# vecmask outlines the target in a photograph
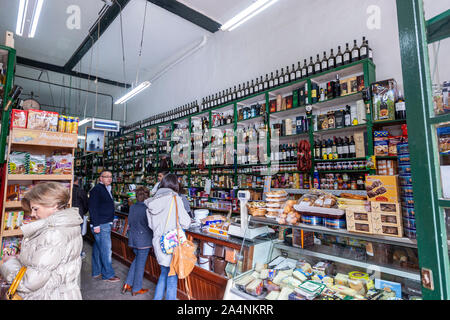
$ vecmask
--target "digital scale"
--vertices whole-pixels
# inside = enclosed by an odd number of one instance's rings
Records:
[[[260,227],[254,228],[249,226],[249,222],[251,218],[248,214],[247,203],[250,199],[250,191],[238,191],[237,197],[240,202],[240,225],[231,223],[228,230],[228,234],[233,236],[250,239],[253,239],[258,236],[264,234],[274,231],[267,226]]]

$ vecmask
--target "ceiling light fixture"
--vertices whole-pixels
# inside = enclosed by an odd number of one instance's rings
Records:
[[[115,104],[123,104],[144,90],[151,85],[151,82],[149,81],[145,81],[135,88],[133,89],[115,102]]]
[[[86,118],[84,119],[79,122],[79,127],[80,127],[92,121],[92,118]]]
[[[258,0],[222,25],[220,29],[223,31],[231,31],[269,7],[273,4],[279,0]]]
[[[29,38],[34,38],[41,13],[44,0],[20,0],[19,5],[16,28],[16,33],[18,36],[22,36],[26,33]]]

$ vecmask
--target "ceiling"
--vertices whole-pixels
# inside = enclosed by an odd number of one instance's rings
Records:
[[[112,14],[111,22],[93,44],[88,35],[99,30],[94,27],[98,21],[100,13],[110,8],[101,0],[45,0],[35,37],[29,38],[14,36],[18,59],[16,84],[23,86],[26,94],[33,92],[40,95],[36,99],[43,105],[68,108],[73,108],[73,114],[80,111],[80,92],[32,80],[40,80],[85,90],[101,92],[118,98],[126,89],[111,85],[103,85],[98,88],[98,83],[74,77],[74,72],[82,73],[85,78],[92,79],[99,77],[100,83],[104,80],[126,84],[135,84],[139,69],[139,82],[144,81],[147,77],[158,73],[189,48],[201,42],[204,36],[212,36],[222,23],[250,4],[253,0],[185,0],[181,1],[169,0],[138,0],[122,1],[125,5],[121,13]],[[7,30],[15,32],[19,0],[0,0],[0,43],[4,41],[3,36]],[[73,12],[67,11],[72,7],[79,8],[80,28],[69,28],[67,24],[73,21]],[[141,60],[139,58],[142,30],[144,34]],[[121,31],[123,34],[125,63],[123,59]],[[77,102],[68,97],[78,92]],[[204,25],[206,19],[206,24],[213,25],[213,32]],[[89,42],[86,51],[81,50],[85,42]],[[143,29],[145,7],[145,29]],[[71,67],[68,61],[75,61]],[[91,93],[82,92],[85,96]],[[51,70],[46,73],[41,70]]]

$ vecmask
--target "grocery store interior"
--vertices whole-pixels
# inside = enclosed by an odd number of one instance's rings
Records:
[[[157,250],[152,246],[145,262],[142,287],[150,290],[136,295],[122,292],[130,267],[138,260],[130,236],[133,207],[137,208],[137,190],[144,186],[153,198],[164,175],[176,174],[179,184],[179,197],[187,200],[183,207],[190,216],[190,224],[184,231],[187,241],[195,247],[196,264],[187,278],[177,280],[177,300],[450,300],[450,0],[315,0],[0,0],[0,215],[0,266],[14,260],[24,262],[32,238],[22,232],[39,223],[31,205],[24,205],[36,185],[55,181],[69,189],[72,201],[75,188],[83,189],[90,198],[106,172],[112,176],[110,193],[115,203],[108,246],[117,281],[104,281],[93,277],[98,238],[89,209],[83,217],[80,286],[82,300],[153,300],[162,269]],[[145,201],[146,219],[152,216],[150,202]],[[11,285],[0,273],[2,291]]]

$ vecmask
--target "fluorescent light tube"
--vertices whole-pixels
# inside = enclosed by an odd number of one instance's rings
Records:
[[[78,136],[78,139],[83,140],[87,139],[86,138],[85,136]]]
[[[28,6],[28,0],[20,0],[16,26],[16,33],[18,36],[22,36],[25,24],[25,20],[26,13]]]
[[[90,118],[86,118],[79,122],[79,126],[82,126],[92,121],[92,119]]]
[[[266,4],[262,7],[256,11],[249,15],[245,18],[231,27],[228,31],[232,31],[238,27],[242,24],[249,20],[272,5],[279,0],[271,0],[270,2]]]
[[[32,20],[31,28],[27,37],[34,38],[38,23],[42,8],[44,0],[37,0],[37,4],[33,13]]]
[[[221,26],[221,31],[231,31],[235,29],[235,28],[264,10],[277,1],[278,0],[258,0],[239,13],[234,17]]]
[[[115,102],[115,104],[122,104],[126,102],[139,93],[151,85],[151,82],[149,81],[145,81],[135,88],[126,94]]]

